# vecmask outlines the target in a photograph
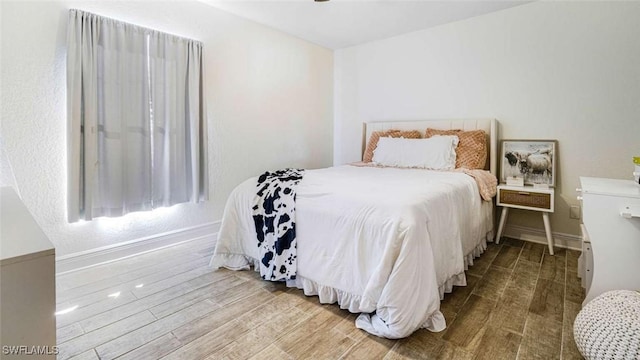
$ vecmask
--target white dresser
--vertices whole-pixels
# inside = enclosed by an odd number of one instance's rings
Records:
[[[15,192],[11,187],[0,187],[0,194],[0,326],[0,359],[56,359],[56,321],[54,313],[56,306],[55,271],[55,249]]]
[[[586,297],[583,304],[585,304],[605,291],[619,289],[640,290],[640,187],[631,180],[626,180],[580,177],[581,189],[577,189],[581,192],[583,211],[583,238],[587,252],[582,254],[581,264],[586,273],[582,274],[586,287]],[[592,252],[592,262],[588,255],[589,247]]]

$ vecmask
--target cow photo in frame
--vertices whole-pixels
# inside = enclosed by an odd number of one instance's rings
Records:
[[[509,177],[515,177],[524,178],[524,185],[546,185],[550,187],[555,187],[556,159],[557,140],[501,140],[500,182],[505,183]]]

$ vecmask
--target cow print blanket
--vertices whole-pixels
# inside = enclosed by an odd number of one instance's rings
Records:
[[[260,259],[260,272],[262,279],[273,281],[291,280],[295,279],[297,268],[295,213],[296,187],[303,177],[305,171],[301,169],[286,169],[273,172],[266,172],[258,178],[257,191],[253,204],[253,217],[257,236]]]

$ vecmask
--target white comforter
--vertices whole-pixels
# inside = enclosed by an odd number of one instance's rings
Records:
[[[340,166],[331,168],[307,171],[297,190],[296,211],[298,266],[298,277],[286,285],[302,288],[307,295],[318,295],[322,303],[338,303],[349,311],[362,314],[356,322],[357,326],[375,335],[390,338],[406,337],[421,327],[440,332],[447,325],[438,307],[442,293],[451,290],[452,285],[466,285],[464,274],[465,258],[482,251],[486,246],[486,236],[492,231],[491,202],[481,201],[475,181],[467,175],[460,173],[407,169]],[[228,200],[211,265],[216,268],[245,269],[258,259],[256,234],[251,214],[251,206],[256,190],[256,179],[252,178],[238,186]]]

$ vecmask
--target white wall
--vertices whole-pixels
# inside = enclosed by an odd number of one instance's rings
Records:
[[[501,122],[501,137],[507,139],[557,139],[559,154],[557,177],[556,213],[551,217],[553,230],[560,233],[579,234],[579,221],[569,219],[569,205],[577,204],[575,189],[579,184],[579,176],[594,176],[632,179],[632,156],[640,156],[640,2],[543,2],[539,1],[470,19],[337,51],[335,55],[335,83],[334,164],[356,161],[360,155],[361,123],[365,121],[382,121],[436,118],[495,117]],[[511,224],[543,228],[539,215],[519,211],[509,218]]]
[[[171,2],[149,1],[140,2],[92,1],[35,1],[13,2],[0,1],[1,22],[1,104],[2,138],[24,202],[56,247],[57,255],[64,255],[221,220],[225,199],[236,184],[265,170],[287,167],[317,168],[330,165],[332,157],[333,59],[331,51],[224,12],[199,2],[189,1]],[[205,49],[205,88],[208,106],[211,193],[209,202],[201,204],[184,204],[148,213],[134,213],[118,219],[99,219],[89,222],[70,224],[66,223],[66,96],[65,91],[66,75],[65,48],[68,8],[77,8],[106,16],[202,41]]]

